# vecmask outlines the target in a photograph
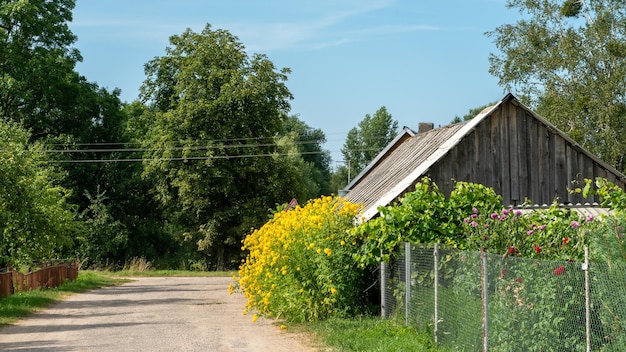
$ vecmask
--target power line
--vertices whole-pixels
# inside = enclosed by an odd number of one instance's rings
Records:
[[[221,159],[229,159],[252,158],[264,157],[287,156],[293,155],[290,153],[273,153],[269,154],[253,154],[231,155],[207,156],[172,157],[166,158],[140,158],[118,159],[99,159],[57,160],[43,161],[49,163],[61,164],[64,163],[96,163],[119,162],[133,162],[156,161],[185,161],[198,160]],[[326,153],[323,151],[319,152],[301,152],[297,155],[313,155]]]
[[[201,150],[224,149],[249,148],[280,147],[280,145],[276,143],[266,143],[264,144],[248,144],[226,145],[195,145],[175,147],[177,146],[158,148],[120,148],[76,149],[46,149],[45,152],[50,153],[84,153],[91,152],[95,153],[112,152],[136,152],[159,151],[186,150]],[[293,145],[309,145],[318,144],[318,141],[295,141]],[[109,145],[111,144],[102,143],[101,145]]]

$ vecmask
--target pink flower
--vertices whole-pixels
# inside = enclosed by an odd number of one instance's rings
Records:
[[[527,235],[531,235],[535,232],[533,230],[529,230],[528,232],[527,230]]]
[[[515,216],[520,216],[522,214],[521,210],[515,210],[514,213]]]
[[[494,213],[491,214],[491,218],[494,220],[498,218],[499,216],[498,214],[494,212]]]
[[[571,221],[571,223],[570,223],[573,228],[577,228],[581,225],[576,221]]]
[[[538,229],[540,230],[544,230],[546,227],[545,223],[544,225],[539,226]]]
[[[503,217],[504,216],[507,216],[509,213],[510,212],[506,209],[505,208],[502,212]]]
[[[473,227],[475,228],[479,225],[474,221],[473,221],[469,224]]]
[[[559,275],[563,274],[565,271],[566,270],[564,266],[561,266],[557,268],[554,271],[554,275],[558,276]]]
[[[478,209],[474,207],[473,206],[472,211],[475,215],[476,214],[478,213]]]
[[[592,222],[594,220],[594,216],[593,215],[590,215],[586,218],[586,222]]]
[[[471,214],[471,218],[474,219],[476,219],[478,215],[474,213],[475,214]]]
[[[464,221],[464,222],[468,224],[472,221],[468,218],[465,218]]]

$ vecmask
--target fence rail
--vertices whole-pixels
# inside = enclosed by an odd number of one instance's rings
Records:
[[[548,261],[464,251],[432,245],[405,244],[395,261],[381,270],[384,289],[381,296],[384,317],[396,318],[406,324],[430,328],[438,344],[455,351],[591,351],[620,351],[626,346],[626,265],[615,263]]]
[[[68,262],[54,265],[46,266],[38,270],[24,274],[10,268],[6,273],[0,273],[0,298],[6,297],[18,292],[25,292],[41,288],[52,288],[57,287],[65,282],[75,280],[78,275],[78,262],[75,260]]]

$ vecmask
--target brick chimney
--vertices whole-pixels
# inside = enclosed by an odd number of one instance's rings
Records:
[[[434,123],[428,123],[420,122],[418,125],[418,133],[421,133],[426,132],[433,129],[434,127]]]

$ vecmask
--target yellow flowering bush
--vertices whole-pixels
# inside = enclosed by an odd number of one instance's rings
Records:
[[[291,210],[278,212],[264,225],[259,229],[254,230],[244,239],[242,250],[249,251],[239,270],[239,277],[235,279],[235,286],[241,290],[248,300],[245,312],[254,311],[260,315],[280,317],[292,321],[311,321],[339,315],[348,315],[357,311],[361,298],[361,287],[362,273],[351,256],[358,244],[349,231],[354,225],[354,220],[361,210],[358,205],[348,202],[339,197],[326,196],[310,201],[305,206],[298,206]]]

